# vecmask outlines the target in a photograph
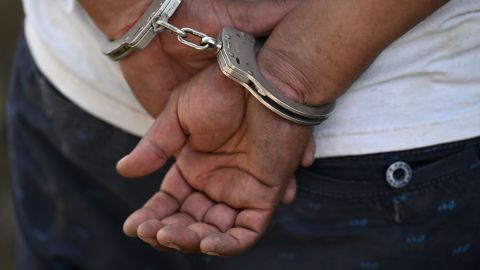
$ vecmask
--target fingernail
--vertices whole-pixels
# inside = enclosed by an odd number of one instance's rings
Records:
[[[219,254],[215,252],[209,251],[210,252],[205,252],[205,254],[212,256],[221,256]]]
[[[119,160],[116,164],[117,167],[127,159],[128,155],[126,156],[125,156]]]
[[[178,251],[180,251],[180,248],[174,244],[170,242],[166,243],[160,243],[161,245],[166,247],[169,248],[174,249]]]

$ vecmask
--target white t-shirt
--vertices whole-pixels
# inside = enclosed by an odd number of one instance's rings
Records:
[[[317,157],[325,157],[366,154],[410,149],[455,141],[480,136],[480,0],[453,0],[389,46],[337,102],[337,107],[332,117],[316,129]],[[45,75],[63,94],[89,113],[126,131],[140,136],[145,133],[153,121],[133,96],[121,73],[119,66],[101,54],[100,41],[104,38],[75,0],[23,0],[26,14],[26,36],[36,63]]]

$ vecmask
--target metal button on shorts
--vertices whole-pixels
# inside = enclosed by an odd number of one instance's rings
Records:
[[[406,163],[402,161],[399,161],[394,163],[389,166],[386,172],[386,180],[389,185],[394,188],[402,188],[406,186],[411,181],[412,175],[412,170],[409,164]]]

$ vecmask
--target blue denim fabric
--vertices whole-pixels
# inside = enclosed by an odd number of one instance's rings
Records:
[[[115,162],[134,147],[138,139],[89,115],[61,95],[38,70],[23,39],[20,40],[13,72],[8,109],[9,141],[15,209],[19,226],[17,269],[269,269],[394,269],[480,269],[480,138],[408,151],[361,156],[320,159],[310,168],[297,170],[298,192],[296,202],[287,206],[280,206],[262,240],[245,254],[231,258],[218,258],[201,255],[156,252],[141,241],[124,236],[121,229],[124,219],[150,197],[158,188],[168,166],[151,176],[136,180],[127,180],[116,175]],[[413,169],[413,176],[409,184],[401,189],[392,188],[385,180],[385,171],[395,161],[404,161]]]

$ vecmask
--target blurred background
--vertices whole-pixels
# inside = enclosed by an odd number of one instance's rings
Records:
[[[0,270],[7,270],[13,269],[14,243],[15,228],[13,214],[10,192],[9,187],[10,182],[8,172],[8,165],[6,141],[5,112],[5,102],[7,93],[9,73],[17,36],[21,27],[21,22],[23,17],[20,0],[0,0]]]

